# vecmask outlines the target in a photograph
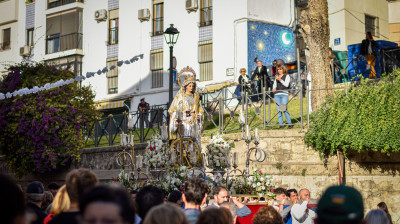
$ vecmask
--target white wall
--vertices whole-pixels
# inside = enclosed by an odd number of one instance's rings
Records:
[[[392,2],[388,3],[389,9],[388,8],[389,18],[389,23],[400,23],[400,1],[396,1],[398,2]]]
[[[294,21],[294,0],[278,0],[280,1],[272,0],[248,0],[248,18],[263,21],[268,21],[268,23],[271,23],[284,26],[291,26]]]
[[[0,50],[0,74],[5,73],[8,66],[12,64],[20,62],[21,58],[19,55],[19,47],[21,47],[19,41],[19,24],[17,24],[21,21],[19,18],[19,4],[18,0],[12,0],[8,1],[0,2],[0,43],[4,43],[3,36],[3,30],[9,28],[11,29],[10,46],[12,48],[5,50]]]

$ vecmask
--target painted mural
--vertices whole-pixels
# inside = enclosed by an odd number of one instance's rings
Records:
[[[254,70],[257,65],[253,60],[257,57],[267,66],[272,65],[273,60],[278,59],[282,59],[287,63],[295,61],[295,37],[291,29],[292,28],[271,24],[265,24],[265,23],[249,21],[248,24],[248,70],[250,71]]]

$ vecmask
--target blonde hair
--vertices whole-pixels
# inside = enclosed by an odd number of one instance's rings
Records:
[[[66,185],[63,185],[58,191],[54,198],[51,208],[50,213],[57,215],[69,209],[70,207],[70,199],[66,190]]]
[[[247,71],[246,68],[241,68],[240,70],[240,74],[242,71],[246,72]]]
[[[167,223],[182,224],[188,224],[188,221],[184,213],[181,208],[179,208],[176,204],[170,203],[165,203],[167,204],[163,204],[153,207],[146,216],[143,222],[143,224],[163,224]]]

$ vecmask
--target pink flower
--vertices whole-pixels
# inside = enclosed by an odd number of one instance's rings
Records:
[[[271,193],[275,192],[274,191],[274,188],[272,186],[271,188]]]

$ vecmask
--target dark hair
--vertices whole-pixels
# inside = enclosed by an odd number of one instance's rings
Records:
[[[66,186],[67,192],[71,202],[79,202],[79,199],[82,194],[86,191],[94,187],[98,184],[98,179],[96,175],[96,174],[89,170],[84,168],[79,168],[81,169],[75,169],[71,171],[67,174],[66,181]]]
[[[221,190],[228,190],[223,186],[215,186],[213,189],[213,195],[218,195]]]
[[[47,185],[48,189],[52,189],[57,190],[59,189],[59,185],[57,183],[53,182],[52,181],[49,185],[48,183],[48,187]]]
[[[264,223],[273,224],[282,224],[283,222],[283,220],[279,213],[271,206],[267,206],[259,209],[258,211],[253,217],[252,223],[255,224],[266,224]]]
[[[190,180],[185,182],[184,193],[187,202],[193,203],[197,205],[200,205],[205,196],[209,191],[209,188],[206,182],[198,178],[191,178]]]
[[[164,201],[164,195],[163,191],[156,187],[152,186],[146,186],[139,191],[136,196],[136,202],[138,210],[139,215],[143,221],[146,215],[152,207],[156,206],[163,203]]]
[[[297,195],[298,193],[296,189],[290,189],[288,190],[287,191],[287,195],[286,193],[287,197],[290,197],[291,192],[295,192]]]
[[[132,190],[131,189],[130,194],[137,194],[139,192],[136,190]]]
[[[379,202],[381,203],[377,203],[379,204],[377,205],[379,209],[382,209],[387,215],[389,219],[390,223],[392,223],[392,219],[387,206],[385,202]]]
[[[221,207],[219,208],[208,208],[201,212],[196,223],[197,224],[231,224],[233,220],[232,216],[230,212],[227,208]]]
[[[283,70],[283,74],[287,75],[285,74],[287,74],[287,70],[286,66],[281,64],[277,64],[276,70],[278,71],[281,67]]]
[[[192,83],[194,86],[192,93],[193,94],[194,94],[197,86],[195,82],[191,82],[187,83],[184,87],[184,91],[186,92],[186,89],[188,85]]]
[[[2,199],[2,203],[0,203],[0,211],[6,215],[2,215],[2,223],[6,224],[10,224],[14,223],[16,217],[24,214],[24,195],[20,188],[16,185],[13,179],[5,175],[0,173],[0,198]]]
[[[176,203],[181,199],[182,195],[182,193],[178,191],[174,190],[175,191],[171,191],[168,197],[168,201],[171,202]]]
[[[287,190],[283,188],[279,187],[280,188],[276,188],[274,191],[275,196],[276,195],[280,194],[284,194],[287,195]]]
[[[82,197],[80,201],[80,212],[83,216],[86,208],[89,204],[99,202],[111,203],[117,205],[120,210],[120,215],[125,222],[134,223],[134,214],[135,214],[132,203],[126,191],[120,187],[114,186],[108,186],[102,185],[104,186],[98,186],[86,192]]]

